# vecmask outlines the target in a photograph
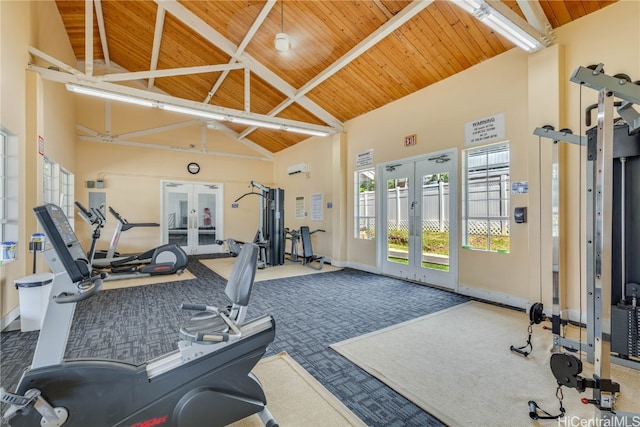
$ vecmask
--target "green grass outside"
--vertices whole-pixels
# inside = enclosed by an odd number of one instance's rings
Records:
[[[423,253],[428,253],[442,255],[449,255],[449,234],[446,232],[424,231],[422,240],[423,246]],[[388,237],[388,247],[401,250],[408,250],[408,232],[389,230]],[[509,251],[510,247],[510,236],[491,236],[491,250],[496,251],[501,249]],[[478,249],[487,250],[487,235],[470,235],[468,244],[471,248]]]

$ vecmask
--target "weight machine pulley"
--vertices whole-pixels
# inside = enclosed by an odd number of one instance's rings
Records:
[[[589,149],[588,160],[593,162],[593,168],[587,168],[587,193],[590,201],[587,205],[587,230],[587,334],[587,357],[594,360],[594,373],[591,379],[582,377],[582,361],[573,354],[560,352],[566,346],[567,340],[557,334],[560,322],[559,295],[556,291],[556,267],[554,254],[554,346],[550,366],[558,385],[556,396],[560,403],[560,414],[555,416],[543,411],[544,415],[538,413],[539,405],[529,400],[529,414],[532,419],[552,419],[561,417],[565,413],[562,403],[562,387],[576,388],[581,394],[588,388],[593,390],[592,398],[581,398],[583,404],[593,404],[597,411],[595,415],[602,420],[608,420],[609,425],[619,425],[630,419],[637,419],[640,415],[618,411],[615,407],[616,396],[620,391],[620,385],[610,379],[612,320],[612,285],[613,209],[614,205],[613,188],[614,132],[614,107],[622,119],[627,123],[629,136],[640,132],[640,115],[633,106],[640,105],[640,82],[632,82],[628,76],[620,74],[609,76],[605,74],[602,64],[588,67],[578,67],[569,80],[598,91],[598,115],[596,139],[593,149]],[[554,147],[561,140],[585,145],[585,138],[554,134],[553,130],[547,127],[535,129],[534,134],[554,138]],[[633,311],[637,313],[636,301],[640,290],[640,285],[631,282],[623,291],[621,304],[626,305],[625,298],[631,295]],[[622,224],[621,238],[624,243],[625,228]],[[640,313],[634,321],[640,323]],[[614,97],[619,98],[621,102],[614,102]],[[593,107],[586,109],[589,114]],[[554,252],[556,247],[554,234]]]

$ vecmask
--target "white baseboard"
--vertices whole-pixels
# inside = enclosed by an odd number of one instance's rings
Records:
[[[503,293],[465,286],[460,284],[457,291],[461,294],[480,299],[506,305],[517,308],[528,309],[530,304],[526,299],[517,297]]]
[[[365,264],[350,262],[344,262],[339,266],[344,267],[352,268],[354,269],[363,271],[376,274],[381,274],[381,271],[376,268],[376,266],[373,266]]]
[[[0,318],[0,330],[3,330],[13,322],[19,317],[20,311],[19,306],[10,311],[7,315],[3,316],[5,317]]]

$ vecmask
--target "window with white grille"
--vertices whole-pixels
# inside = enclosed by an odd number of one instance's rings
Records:
[[[17,156],[18,145],[17,136],[0,125],[0,241],[16,241],[18,237],[18,155]]]
[[[365,239],[372,240],[375,236],[375,212],[376,208],[375,189],[375,173],[374,169],[359,170],[355,174],[355,204],[354,208],[355,216],[354,226],[355,234],[355,238],[360,239]]]
[[[46,203],[51,203],[59,206],[64,211],[72,226],[74,222],[74,176],[51,159],[45,157],[43,167],[43,201]]]
[[[463,154],[464,169],[463,200],[463,246],[467,248],[491,251],[508,252],[510,248],[510,160],[509,143],[499,143],[465,150]]]

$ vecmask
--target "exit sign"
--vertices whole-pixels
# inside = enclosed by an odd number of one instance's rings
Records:
[[[416,145],[417,141],[417,135],[415,134],[407,136],[405,136],[404,141],[404,143],[405,147]]]

